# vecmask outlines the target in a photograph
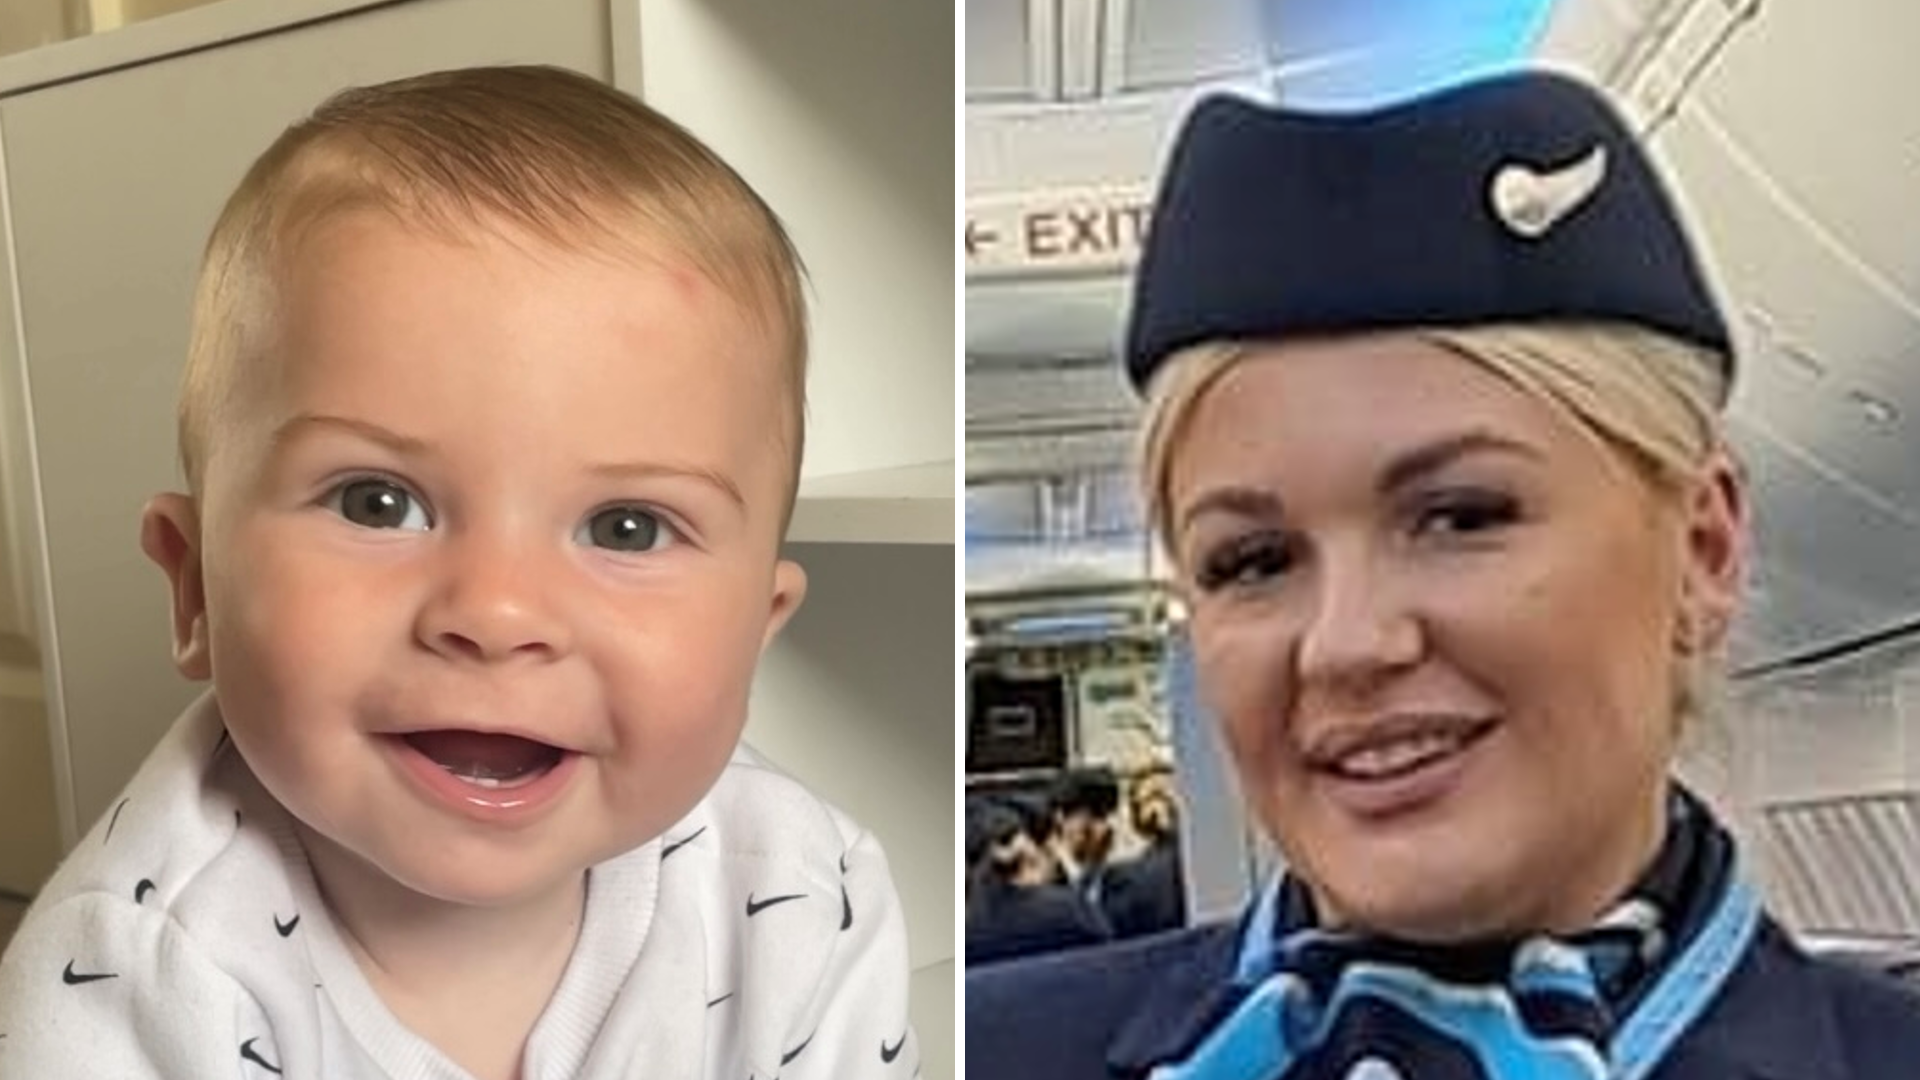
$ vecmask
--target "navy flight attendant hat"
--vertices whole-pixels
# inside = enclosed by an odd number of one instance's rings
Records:
[[[1166,167],[1138,268],[1126,344],[1126,365],[1138,390],[1167,355],[1212,339],[1262,340],[1395,327],[1569,320],[1629,322],[1698,344],[1719,355],[1730,379],[1734,356],[1728,332],[1674,207],[1634,135],[1600,92],[1569,77],[1534,70],[1497,76],[1375,111],[1338,114],[1296,112],[1221,96],[1201,102],[1188,117]]]

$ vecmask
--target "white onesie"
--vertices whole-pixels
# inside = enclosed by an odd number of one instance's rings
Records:
[[[309,1080],[469,1080],[468,1074],[397,1021],[363,977],[322,903],[288,814],[266,794],[230,744],[210,695],[182,715],[120,798],[44,887],[0,964],[0,1080],[212,1080],[218,1078]],[[919,1069],[918,1047],[908,1025],[906,930],[884,855],[873,837],[742,745],[703,802],[661,838],[591,869],[581,935],[560,984],[526,1044],[522,1080],[909,1078]]]

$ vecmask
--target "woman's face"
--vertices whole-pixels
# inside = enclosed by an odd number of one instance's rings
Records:
[[[1172,461],[1169,486],[1172,545],[1189,605],[1203,692],[1219,716],[1248,803],[1333,920],[1431,942],[1587,923],[1627,886],[1651,856],[1664,826],[1664,776],[1674,748],[1675,650],[1709,645],[1729,615],[1739,573],[1739,486],[1722,458],[1696,492],[1660,497],[1623,458],[1497,376],[1443,348],[1406,335],[1378,335],[1256,349],[1205,394]]]

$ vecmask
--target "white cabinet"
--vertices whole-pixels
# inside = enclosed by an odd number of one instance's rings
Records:
[[[925,543],[953,545],[955,536],[954,492],[955,472],[952,459],[926,464],[804,478],[789,531],[790,541],[862,543]]]
[[[612,0],[629,18],[640,48],[615,47],[613,80],[687,126],[726,158],[779,213],[806,263],[811,284],[812,365],[806,474],[809,478],[897,469],[953,459],[956,368],[954,8],[951,4],[889,0]]]

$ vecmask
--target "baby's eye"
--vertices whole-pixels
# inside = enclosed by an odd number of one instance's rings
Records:
[[[590,517],[581,527],[575,538],[576,542],[619,552],[649,552],[669,546],[675,540],[672,531],[657,514],[639,507],[621,506],[601,510]]]
[[[389,480],[369,478],[347,482],[334,489],[327,499],[329,508],[353,524],[372,529],[400,529],[423,531],[432,528],[432,523],[420,501],[404,488]]]

